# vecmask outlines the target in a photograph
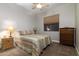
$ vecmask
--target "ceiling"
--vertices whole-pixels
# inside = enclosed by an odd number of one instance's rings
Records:
[[[48,3],[48,7],[47,8],[37,9],[39,8],[33,9],[32,8],[32,3],[19,3],[17,4],[23,7],[31,13],[33,14],[37,14],[40,13],[45,12],[50,9],[57,5],[59,4],[53,3]]]

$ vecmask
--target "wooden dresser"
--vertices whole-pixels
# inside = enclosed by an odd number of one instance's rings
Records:
[[[75,44],[75,28],[60,28],[60,44],[69,45],[70,46],[74,46]]]
[[[14,47],[14,43],[13,45],[14,41],[13,43],[13,37],[9,37],[11,38],[3,38],[1,42],[2,44],[1,43],[2,49],[9,49]]]

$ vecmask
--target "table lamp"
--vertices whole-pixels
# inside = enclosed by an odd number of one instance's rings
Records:
[[[14,30],[13,26],[9,26],[8,29],[9,33],[10,31],[10,36],[8,37],[12,37],[12,32],[13,34]]]

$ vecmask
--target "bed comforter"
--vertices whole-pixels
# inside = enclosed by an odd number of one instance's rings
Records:
[[[45,47],[51,43],[50,37],[47,35],[38,34],[34,34],[32,35],[24,35],[20,36],[20,40],[16,41],[17,45],[18,46],[29,53],[34,56],[36,56],[40,55],[40,54]]]

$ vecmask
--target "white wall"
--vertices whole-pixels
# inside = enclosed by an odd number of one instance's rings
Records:
[[[38,26],[36,26],[40,28],[39,29],[40,33],[45,33],[51,36],[52,40],[58,42],[59,42],[59,32],[58,31],[46,32],[42,29],[44,29],[43,23],[44,25],[43,21],[43,17],[52,15],[59,14],[59,26],[60,28],[65,27],[75,27],[75,4],[63,4],[61,5],[56,7],[49,10],[48,11],[47,13],[43,13],[38,15],[37,18],[38,21],[37,22]]]
[[[50,35],[52,39],[53,40],[58,42],[59,40],[59,32],[54,31],[50,32],[46,32],[42,29],[44,29],[43,22],[43,17],[52,15],[57,14],[61,15],[59,17],[59,24],[60,22],[59,26],[60,28],[63,27],[75,27],[75,11],[74,13],[75,9],[75,4],[63,4],[59,6],[54,7],[54,9],[52,6],[52,8],[48,10],[49,11],[45,13],[41,13],[37,15],[33,16],[34,15],[29,15],[28,11],[24,8],[18,5],[14,4],[9,4],[5,3],[7,4],[0,4],[0,31],[6,28],[4,27],[7,27],[7,23],[12,23],[12,25],[17,29],[15,30],[20,30],[31,29],[35,26],[39,28],[38,29],[40,33],[44,33]]]
[[[77,4],[76,7],[76,18],[77,16],[76,21],[76,48],[79,56],[79,4]]]
[[[4,3],[6,4],[0,4],[0,31],[4,30],[9,24],[12,24],[16,29],[17,30],[23,30],[28,29],[32,29],[35,24],[35,17],[31,15],[28,14],[28,11],[27,11],[22,7],[18,5],[14,4],[10,4]]]

